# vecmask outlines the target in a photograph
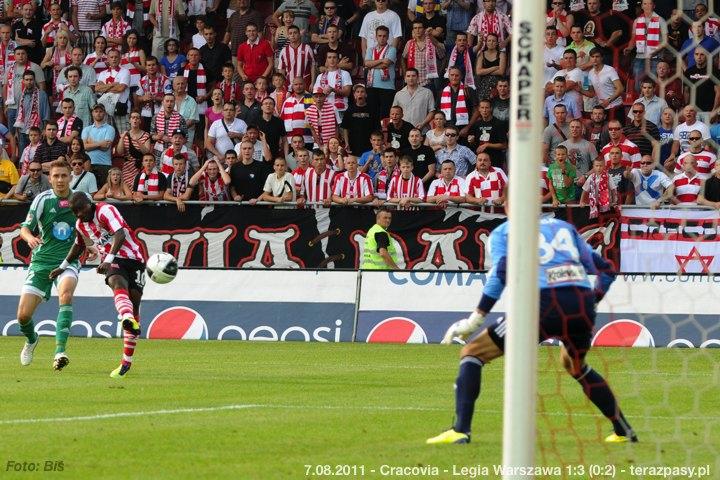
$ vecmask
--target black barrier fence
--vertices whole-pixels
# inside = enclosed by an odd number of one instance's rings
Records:
[[[117,204],[128,224],[136,231],[147,252],[167,251],[175,255],[183,267],[238,268],[358,268],[362,260],[365,234],[375,221],[375,209],[369,206],[317,208],[275,208],[265,205],[188,204],[185,213],[179,213],[175,205],[162,203],[155,205]],[[466,208],[449,206],[395,211],[390,231],[402,258],[398,263],[401,268],[417,270],[486,270],[490,267],[485,248],[491,231],[506,219],[504,215]],[[554,211],[556,216],[572,222],[594,247],[599,247],[604,256],[619,266],[619,215],[613,214],[590,219],[587,208],[559,208]],[[28,263],[30,250],[19,236],[20,224],[26,217],[28,204],[8,204],[0,208],[0,237],[3,241],[0,251],[6,265]]]

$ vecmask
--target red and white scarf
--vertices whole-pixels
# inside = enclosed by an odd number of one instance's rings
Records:
[[[459,87],[455,108],[456,120],[455,125],[459,126],[462,125],[467,125],[469,122],[469,116],[467,106],[465,100],[465,86],[461,83]],[[449,85],[443,89],[441,94],[440,109],[443,113],[447,121],[450,121],[452,116],[451,86]]]
[[[21,133],[26,133],[30,127],[40,127],[39,102],[39,90],[36,85],[31,95],[30,112],[26,111],[24,98],[25,99],[26,90],[24,87],[23,89],[18,107],[17,119],[16,120],[14,126],[25,131]]]
[[[148,194],[155,194],[159,192],[159,175],[158,170],[154,168],[149,175],[143,170],[140,175],[137,188],[137,191],[143,193]]]
[[[196,70],[197,74],[196,81],[197,92],[196,93],[196,97],[205,96],[207,92],[206,87],[207,78],[202,63],[198,63],[197,69],[192,69],[190,64],[188,63],[183,71],[183,76],[189,79],[190,71]],[[206,103],[204,100],[202,103],[198,102],[198,114],[204,114],[206,110]]]
[[[169,29],[169,38],[177,38],[175,31],[176,27],[175,22],[175,0],[169,0],[170,4],[169,9],[169,14],[167,18],[169,19],[168,27]],[[163,9],[164,0],[157,0],[157,9],[156,14],[158,19],[163,19],[165,16]],[[162,28],[159,25],[158,28]]]
[[[128,0],[127,2],[126,15],[128,18],[133,19],[135,14],[136,8],[136,0]],[[145,22],[149,21],[149,14],[150,10],[151,0],[142,0],[143,12],[143,21]]]
[[[40,144],[40,143],[34,145],[30,144],[26,146],[22,154],[20,161],[21,171],[21,175],[25,175],[29,173],[29,166],[34,158],[36,151]]]
[[[68,135],[72,132],[72,128],[75,121],[78,117],[76,115],[72,115],[69,119],[66,119],[64,115],[57,120],[58,127],[58,131],[56,135],[59,140],[60,138]]]
[[[0,43],[0,79],[4,75],[5,69],[15,64],[15,60],[14,51],[16,46],[15,41],[11,40],[6,44]]]
[[[234,101],[239,102],[241,101],[242,93],[241,87],[238,82],[233,81],[229,82],[227,80],[223,80],[218,86],[223,92],[223,96],[224,102]]]
[[[6,90],[5,101],[5,106],[12,106],[16,104],[15,97],[15,85],[14,80],[16,68],[15,69],[16,64],[14,62],[10,67],[7,74]],[[23,72],[30,70],[30,63],[26,63]]]
[[[466,48],[464,52],[463,59],[465,74],[464,83],[470,88],[474,89],[476,88],[474,79],[472,62],[470,57],[469,50]],[[458,53],[457,51],[457,47],[454,47],[451,53],[448,65],[450,67],[455,65]],[[445,78],[448,78],[448,73],[446,70]]]
[[[660,47],[660,37],[661,29],[659,16],[653,12],[649,22],[644,15],[639,16],[636,21],[635,31],[636,47],[637,53],[653,53]]]
[[[177,112],[173,111],[169,120],[167,117],[164,110],[161,110],[156,117],[156,132],[162,136],[167,135],[171,135],[174,130],[180,128],[181,118],[182,118],[178,112],[177,116],[172,114]],[[155,150],[162,152],[164,149],[164,144],[162,140],[155,142]]]
[[[54,46],[53,51],[53,57],[52,55],[53,62],[53,66],[58,65],[61,67],[60,70],[66,66],[71,64],[72,60],[69,49],[67,47],[63,53],[60,53],[58,48]],[[57,73],[54,73],[55,80],[57,77]]]
[[[114,38],[119,38],[123,37],[126,32],[130,27],[129,23],[121,19],[117,21],[111,19],[106,23],[104,24],[103,29],[107,35],[107,37]]]
[[[204,174],[202,178],[203,191],[200,200],[203,201],[225,201],[229,200],[227,187],[223,180],[221,175],[219,173],[215,181],[211,180],[207,174]]]
[[[173,196],[177,198],[184,194],[188,187],[188,170],[186,165],[186,170],[182,175],[178,176],[174,170],[171,176],[170,181],[171,192]]]
[[[372,54],[375,61],[385,58],[387,54],[389,49],[389,45],[385,45],[382,49],[374,48]],[[373,86],[374,80],[374,71],[377,68],[368,69],[367,78],[367,87],[369,88]],[[390,77],[390,73],[389,68],[381,68],[381,81],[387,81]]]
[[[130,87],[136,87],[140,86],[141,74],[141,70],[135,65],[139,65],[141,62],[139,52],[140,51],[136,48],[129,51],[122,55],[120,64],[126,66],[130,73]]]
[[[606,212],[610,210],[611,203],[608,173],[606,171],[599,175],[593,172],[587,179],[590,187],[589,196],[590,218],[597,218],[600,212]]]
[[[424,53],[426,74],[425,78],[430,78],[434,79],[439,77],[438,73],[436,51],[434,44],[428,39],[426,39]],[[415,40],[410,40],[408,46],[408,51],[407,64],[408,68],[416,68],[416,56],[417,44]]]
[[[324,89],[326,87],[331,87],[334,100],[333,104],[337,110],[342,111],[346,110],[348,106],[347,103],[347,98],[342,96],[337,93],[337,90],[343,87],[342,80],[342,71],[339,69],[335,71],[335,78],[332,86],[329,85],[329,71],[323,72],[320,77],[320,82],[319,86]]]

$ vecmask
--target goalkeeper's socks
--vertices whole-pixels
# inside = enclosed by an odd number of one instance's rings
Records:
[[[55,354],[65,352],[67,340],[69,336],[73,315],[73,306],[69,304],[67,305],[60,305],[56,323],[56,345]]]
[[[585,365],[580,374],[574,377],[583,388],[584,393],[613,424],[614,432],[618,435],[632,437],[634,436],[632,429],[617,406],[617,402],[613,393],[609,386],[603,377],[588,365]]]
[[[460,362],[459,373],[455,383],[456,391],[456,419],[453,429],[457,432],[470,434],[471,426],[475,402],[478,397],[480,392],[482,361],[475,357],[467,356],[462,358]]]
[[[35,332],[35,328],[34,323],[31,318],[26,324],[20,324],[20,329],[23,334],[27,337],[27,342],[31,344],[37,341],[37,335]]]
[[[130,366],[132,364],[134,352],[136,346],[137,340],[139,336],[127,331],[123,331],[123,350],[122,365]]]
[[[133,305],[129,297],[129,292],[125,289],[115,289],[113,291],[115,307],[120,317],[124,319],[125,318],[133,316]]]

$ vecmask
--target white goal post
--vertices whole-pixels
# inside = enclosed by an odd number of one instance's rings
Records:
[[[542,108],[544,97],[543,53],[545,22],[544,2],[533,0],[519,0],[513,7],[511,59],[511,91],[509,133],[510,158],[509,201],[510,216],[507,287],[508,291],[507,330],[505,346],[503,429],[503,479],[528,479],[520,467],[531,467],[535,463],[537,378],[539,292],[537,283],[539,220],[541,199],[538,185],[540,168],[543,123]]]

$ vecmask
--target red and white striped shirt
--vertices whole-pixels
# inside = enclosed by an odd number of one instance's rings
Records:
[[[337,137],[339,121],[336,108],[333,105],[326,101],[319,111],[317,104],[310,105],[305,111],[305,115],[306,119],[314,129],[318,136],[322,145],[326,145],[330,138]]]
[[[200,180],[200,184],[203,186],[200,198],[201,201],[229,201],[228,187],[223,180],[221,175],[218,175],[216,179],[212,181],[207,174],[203,174]]]
[[[98,75],[107,69],[107,56],[103,53],[93,67],[95,69],[96,75]],[[84,64],[87,65],[92,65],[93,62],[98,56],[96,52],[92,52],[85,57]]]
[[[309,125],[306,118],[306,108],[315,102],[311,97],[303,95],[299,100],[294,94],[287,98],[283,104],[281,112],[281,118],[284,123],[288,138],[297,135],[304,136],[304,143],[312,143],[313,139],[309,129]]]
[[[90,240],[98,249],[104,259],[111,251],[113,240],[112,236],[119,230],[124,229],[126,233],[126,237],[115,257],[138,261],[144,263],[146,259],[140,243],[115,206],[104,202],[100,202],[95,205],[95,212],[93,218],[90,222],[83,222],[79,218],[76,222],[76,229],[80,234],[75,242],[84,246],[84,241],[81,237]]]
[[[541,194],[544,196],[549,192],[550,188],[550,181],[547,174],[548,172],[548,167],[543,165],[540,168],[540,173],[539,186],[541,190]]]
[[[406,179],[401,175],[395,176],[391,179],[388,187],[387,196],[388,199],[405,198],[419,198],[424,200],[425,196],[424,186],[420,177],[418,177],[411,173],[410,178]]]
[[[611,141],[603,147],[600,153],[608,166],[610,165],[610,149],[617,146],[622,150],[622,163],[623,167],[633,166],[631,168],[640,168],[640,164],[641,156],[640,151],[637,145],[626,138],[627,137],[622,136],[622,141],[616,144]]]
[[[334,190],[334,194],[343,198],[357,199],[368,195],[373,194],[372,180],[368,174],[358,172],[354,179],[349,179],[349,173],[346,171],[336,177]]]
[[[130,74],[130,87],[139,87],[141,78],[141,70],[135,65],[139,65],[141,62],[139,50],[135,49],[135,50],[127,52],[122,55],[120,64],[129,70]]]
[[[301,195],[305,198],[306,202],[320,202],[331,198],[336,173],[333,169],[326,168],[322,173],[318,174],[314,168],[307,168],[301,184]]]
[[[291,44],[287,44],[280,52],[278,62],[278,69],[286,71],[287,80],[288,84],[292,84],[293,79],[300,76],[306,80],[306,87],[310,87],[308,83],[311,70],[311,66],[315,61],[312,49],[308,44],[301,43],[296,49]]]
[[[495,167],[491,167],[486,175],[482,175],[477,169],[468,174],[465,180],[467,184],[468,195],[478,198],[483,198],[489,200],[494,200],[500,197],[503,193],[504,188],[508,181],[508,178],[502,169]]]
[[[303,168],[298,167],[291,172],[292,177],[293,175],[296,192],[300,192],[306,171],[310,169],[310,167]]]
[[[467,187],[464,179],[456,176],[450,182],[446,182],[444,178],[437,178],[430,184],[427,195],[429,197],[444,195],[451,196],[465,196],[467,193]]]
[[[683,172],[682,166],[685,158],[692,155],[695,159],[697,163],[696,168],[697,176],[702,180],[706,180],[710,177],[717,158],[715,154],[709,151],[704,151],[704,150],[698,153],[686,152],[678,156],[675,166],[674,171],[675,174],[679,174]]]
[[[697,205],[697,199],[701,189],[702,181],[698,174],[696,173],[690,178],[687,173],[683,172],[673,178],[674,194],[680,205]]]
[[[112,18],[102,26],[101,31],[101,35],[106,38],[120,38],[124,36],[127,31],[131,28],[129,23],[121,19],[115,22]]]
[[[400,175],[399,166],[396,165],[391,175],[388,175],[387,169],[383,168],[376,176],[375,179],[376,185],[375,194],[378,199],[387,199],[387,195],[388,185],[391,179],[396,177]]]

